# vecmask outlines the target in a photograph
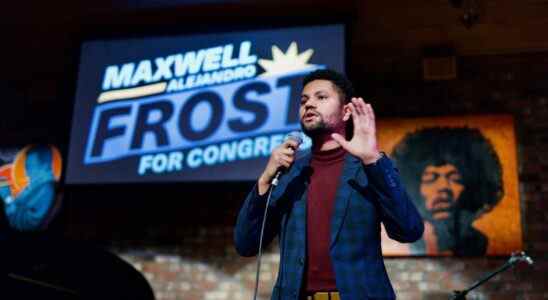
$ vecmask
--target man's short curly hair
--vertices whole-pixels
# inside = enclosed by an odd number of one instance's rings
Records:
[[[482,134],[478,129],[466,127],[431,127],[420,129],[406,135],[394,149],[391,155],[399,169],[408,190],[418,208],[424,212],[424,202],[420,194],[420,184],[423,171],[428,165],[439,166],[446,164],[452,164],[458,169],[463,179],[464,190],[457,203],[458,207],[475,213],[482,213],[489,210],[499,202],[504,194],[501,163],[492,145]]]
[[[333,70],[327,69],[320,69],[312,72],[305,76],[303,80],[302,87],[306,86],[309,82],[316,80],[327,80],[331,82],[336,88],[339,94],[340,98],[344,100],[344,104],[349,103],[354,95],[354,89],[352,84],[350,80],[344,75]]]

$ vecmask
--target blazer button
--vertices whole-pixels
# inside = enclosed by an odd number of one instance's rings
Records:
[[[299,259],[299,263],[300,265],[304,265],[305,261],[303,257],[302,257],[300,258]]]

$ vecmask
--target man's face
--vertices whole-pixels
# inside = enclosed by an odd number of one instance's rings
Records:
[[[430,212],[433,218],[438,220],[447,219],[450,215],[449,211],[457,202],[464,189],[464,185],[462,183],[462,178],[460,173],[454,165],[450,164],[445,164],[440,166],[434,166],[430,165],[426,167],[422,174],[420,188],[420,192],[425,202],[426,210]]]
[[[342,100],[336,88],[329,80],[314,80],[305,85],[301,97],[300,108],[299,112],[302,130],[308,135],[313,136],[323,133],[344,133],[345,123],[350,117],[350,112],[343,104],[343,98]]]

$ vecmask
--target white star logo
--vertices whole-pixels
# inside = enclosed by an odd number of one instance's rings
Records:
[[[272,46],[272,60],[263,59],[259,59],[258,64],[266,71],[258,77],[266,77],[289,73],[306,69],[315,66],[307,63],[314,53],[314,49],[309,49],[301,53],[298,53],[297,43],[294,40],[290,45],[285,53],[280,50],[276,45]]]

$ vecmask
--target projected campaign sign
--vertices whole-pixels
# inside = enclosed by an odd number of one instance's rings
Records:
[[[287,133],[300,128],[298,113],[302,78],[315,69],[328,67],[340,71],[344,69],[344,26],[330,25],[215,34],[85,42],[82,48],[66,178],[67,183],[94,183],[229,180],[254,180],[261,172],[272,150],[282,142]],[[310,147],[308,140],[300,148]]]

